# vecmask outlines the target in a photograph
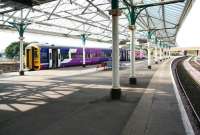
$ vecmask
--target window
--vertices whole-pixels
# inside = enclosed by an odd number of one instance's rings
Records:
[[[90,53],[86,54],[86,58],[90,58],[90,54],[88,54]]]
[[[34,52],[34,58],[38,58],[38,51],[35,47]]]
[[[76,53],[71,53],[71,58],[76,58]]]
[[[49,59],[48,57],[48,53],[46,52],[41,52],[41,63],[48,63]]]
[[[68,59],[69,59],[69,53],[68,52],[64,52],[62,53],[61,54],[61,60]]]

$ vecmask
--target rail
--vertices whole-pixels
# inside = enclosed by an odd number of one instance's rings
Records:
[[[200,118],[197,112],[190,99],[186,91],[186,90],[183,85],[181,81],[177,67],[179,66],[177,65],[182,63],[181,62],[185,59],[181,58],[178,58],[176,62],[175,75],[178,83],[181,89],[184,94],[184,96],[185,96],[188,103],[192,110],[192,112],[194,115],[198,123],[199,126],[200,124]],[[184,68],[183,66],[182,68]],[[189,74],[188,75],[189,77]]]

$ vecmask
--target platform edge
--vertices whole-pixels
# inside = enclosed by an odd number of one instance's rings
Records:
[[[194,131],[192,127],[187,114],[182,101],[180,96],[179,93],[177,86],[175,82],[175,81],[172,71],[172,64],[175,59],[178,59],[176,58],[172,60],[170,64],[170,73],[172,81],[173,86],[177,101],[178,101],[178,106],[181,114],[181,118],[185,129],[186,134],[189,135],[195,135],[194,132]]]

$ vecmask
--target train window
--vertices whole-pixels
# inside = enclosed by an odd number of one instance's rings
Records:
[[[49,58],[48,57],[48,56],[47,52],[41,52],[41,57],[45,59]]]
[[[90,58],[90,54],[88,54],[90,53],[86,54],[86,58]]]
[[[92,58],[96,57],[96,54],[94,53],[90,53],[90,58]]]
[[[48,63],[49,58],[48,57],[48,53],[46,52],[41,52],[41,63]]]
[[[79,58],[83,58],[83,55],[81,54],[77,54],[78,59]]]
[[[68,53],[64,52],[66,53],[61,53],[61,60],[68,59],[69,59],[69,53],[67,52]]]
[[[76,58],[76,53],[71,53],[71,58]]]
[[[34,49],[34,58],[38,58],[38,54],[37,51],[38,53],[37,49]]]
[[[107,52],[109,51],[105,52],[104,53],[104,57],[111,57],[111,52]]]

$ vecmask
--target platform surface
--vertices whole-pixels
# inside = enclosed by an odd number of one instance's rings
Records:
[[[200,85],[200,71],[199,71],[192,66],[189,62],[190,58],[186,59],[183,63],[184,68],[187,70],[187,71],[198,84]]]
[[[135,134],[145,135],[184,135],[184,129],[182,125],[181,119],[170,78],[169,69],[168,70],[169,63],[153,65],[151,70],[148,70],[146,61],[144,62],[138,62],[136,66],[137,85],[128,85],[129,69],[124,69],[120,71],[121,79],[121,87],[123,91],[123,95],[121,101],[111,101],[109,98],[112,78],[111,77],[112,71],[98,71],[93,67],[80,68],[80,67],[34,72],[29,72],[24,76],[18,76],[17,73],[13,73],[0,75],[0,135],[64,135],[68,134],[73,135],[91,135],[120,135],[127,129],[126,127],[127,123],[131,123],[131,129],[136,129],[138,130],[133,130]]]
[[[145,90],[143,95],[140,100],[137,106],[134,110],[126,126],[122,132],[122,135],[186,135],[185,131],[181,117],[181,114],[179,109],[177,100],[175,94],[170,73],[170,61],[168,60],[168,61],[163,63],[155,73],[148,86]]]

